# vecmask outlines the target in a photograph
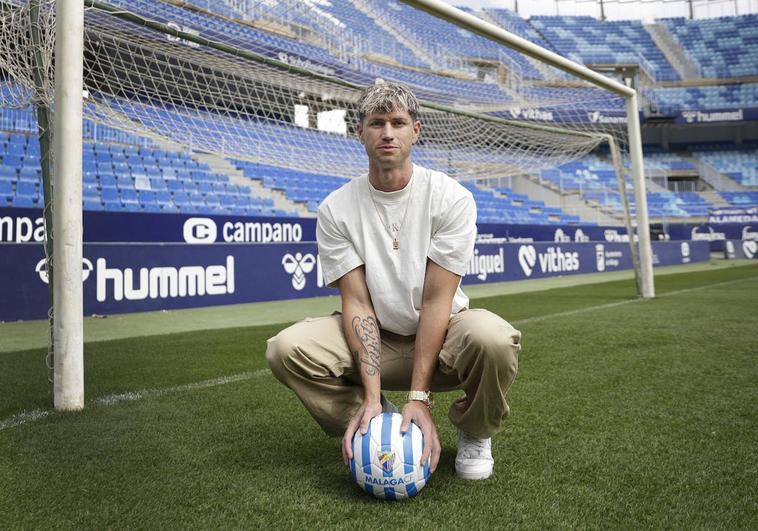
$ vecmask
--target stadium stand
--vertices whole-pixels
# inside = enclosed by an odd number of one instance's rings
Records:
[[[758,16],[751,14],[740,16],[689,20],[681,18],[672,18],[659,20],[665,25],[678,41],[699,63],[704,77],[720,79],[758,75]]]
[[[742,207],[753,207],[758,206],[758,191],[738,192],[729,192],[723,191],[719,193],[731,206]]]
[[[497,24],[509,31],[536,44],[552,51],[556,51],[550,43],[542,37],[542,35],[527,21],[510,9],[483,9],[484,15]]]
[[[648,89],[645,94],[648,98],[654,101],[657,111],[666,114],[683,110],[704,110],[742,108],[753,106],[758,102],[758,83],[753,83],[691,87],[664,87]]]
[[[758,149],[753,147],[744,149],[737,149],[733,146],[705,145],[706,146],[690,147],[694,157],[709,164],[719,172],[744,186],[758,186]]]
[[[249,187],[229,183],[228,176],[211,171],[209,167],[192,159],[188,153],[145,148],[131,145],[109,144],[89,141],[85,143],[83,154],[83,201],[85,210],[152,212],[179,212],[203,214],[223,214],[277,216],[293,216],[294,212],[274,208],[273,199],[253,196]],[[39,144],[36,137],[25,134],[6,133],[0,151],[2,162],[0,173],[0,192],[8,206],[26,207],[41,206],[41,180],[39,157]]]
[[[600,21],[591,17],[534,16],[530,20],[531,25],[545,37],[559,53],[573,60],[586,64],[621,64],[625,63],[640,64],[658,81],[680,80],[680,77],[639,21]]]
[[[305,65],[359,84],[371,84],[378,78],[407,82],[424,100],[460,106],[486,104],[505,105],[506,111],[492,111],[497,117],[514,118],[514,94],[490,77],[474,77],[476,61],[503,62],[526,78],[543,80],[543,73],[528,59],[403,4],[376,0],[304,2],[295,9],[288,2],[267,2],[256,12],[242,12],[243,4],[197,0],[186,2],[201,10],[162,1],[142,0],[112,0],[112,4],[133,10],[154,20],[174,23],[209,38],[279,59],[305,61]],[[192,152],[171,150],[137,135],[85,122],[84,208],[94,210],[284,216],[313,215],[326,195],[346,181],[347,176],[294,170],[288,166],[293,160],[311,160],[315,149],[363,158],[362,148],[353,139],[303,128],[282,126],[260,120],[249,124],[248,138],[255,138],[253,162],[234,159],[228,161],[250,184],[245,185],[200,161]],[[717,85],[677,86],[681,78],[643,25],[636,21],[606,22],[587,17],[533,17],[528,22],[506,8],[474,12],[538,44],[586,64],[640,63],[658,83],[644,92],[657,112],[670,113],[686,110],[734,109],[757,105],[758,82],[730,79],[758,75],[758,25],[755,15],[703,20],[666,19],[662,21],[683,48],[699,62],[706,77],[729,80]],[[746,189],[739,191],[720,191],[719,200],[731,205],[757,204],[756,192],[745,187],[758,186],[758,149],[732,145],[693,145],[684,153],[647,150],[645,163],[649,178],[684,174],[696,180],[702,163]],[[0,203],[10,206],[41,206],[39,147],[35,138],[36,118],[30,109],[3,109],[0,118]],[[616,214],[622,212],[615,171],[606,154],[596,153],[533,176],[547,188],[564,193],[576,193],[590,204]],[[477,201],[480,221],[498,223],[578,223],[587,221],[507,188],[465,182]],[[571,101],[577,112],[622,111],[624,102],[598,90],[538,84],[523,88],[521,96],[547,102]],[[673,192],[652,184],[648,196],[652,218],[690,219],[703,217],[715,203],[696,191]],[[333,27],[363,38],[349,45],[361,55],[348,61],[333,49],[299,39],[292,28],[317,33]],[[165,119],[173,110],[143,103],[120,109],[128,116],[143,123]],[[181,118],[191,135],[208,135],[208,119],[222,124],[228,117],[199,113]],[[253,27],[257,17],[288,22],[292,36]],[[422,144],[417,147],[416,160],[423,165],[443,158]],[[261,198],[254,192],[261,188],[281,195],[293,209],[276,208],[270,195]],[[442,64],[460,66],[458,73],[441,75],[432,57]],[[215,133],[220,143],[236,142],[238,123],[227,135]],[[394,31],[404,32],[403,38],[395,38]],[[450,40],[451,31],[462,38]],[[14,88],[2,85],[3,92]]]

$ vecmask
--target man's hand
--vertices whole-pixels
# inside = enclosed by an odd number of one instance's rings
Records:
[[[423,435],[424,445],[420,461],[420,465],[424,463],[430,458],[430,474],[436,470],[439,460],[441,452],[441,447],[435,424],[427,405],[419,401],[412,400],[405,405],[402,412],[403,418],[400,431],[404,434],[408,431],[410,422],[413,422],[420,428]]]
[[[352,441],[355,433],[360,429],[361,434],[365,434],[368,430],[369,423],[372,418],[378,415],[382,412],[382,407],[379,401],[371,403],[365,401],[349,422],[342,440],[342,451],[344,464],[348,464],[349,460],[353,457],[352,446]]]

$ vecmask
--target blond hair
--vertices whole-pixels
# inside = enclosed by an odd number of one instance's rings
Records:
[[[418,118],[419,110],[419,103],[412,91],[405,85],[398,83],[380,83],[364,89],[358,102],[358,113],[359,121],[362,121],[368,114],[379,113],[385,114],[395,111],[407,111],[415,122]]]

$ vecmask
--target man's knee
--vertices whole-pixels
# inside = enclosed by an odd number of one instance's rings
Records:
[[[479,360],[490,366],[494,366],[500,371],[504,371],[513,375],[518,371],[518,356],[521,349],[521,333],[505,321],[491,313],[491,318],[477,319],[467,334],[468,347],[477,352]]]
[[[287,371],[287,367],[291,366],[290,362],[300,349],[298,335],[292,331],[294,324],[268,340],[265,355],[268,364],[273,374],[280,379],[282,374]]]

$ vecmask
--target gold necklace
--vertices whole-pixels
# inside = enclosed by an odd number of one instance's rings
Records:
[[[401,223],[398,228],[396,235],[393,235],[388,225],[384,223],[384,220],[380,212],[376,203],[370,181],[367,176],[367,183],[369,194],[380,222],[392,240],[392,246],[393,250],[399,250],[399,236],[404,226],[410,202],[412,196],[413,186],[415,180],[412,174],[411,179],[411,187],[409,190],[404,213]]]

